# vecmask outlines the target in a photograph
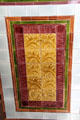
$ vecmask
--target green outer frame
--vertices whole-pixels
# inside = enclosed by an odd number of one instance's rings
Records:
[[[0,2],[18,2],[16,3],[21,2],[67,2],[69,0],[0,0]]]
[[[67,92],[68,88],[68,68],[69,58],[68,60],[69,56],[69,39],[70,25],[70,21],[68,20],[53,20],[51,21],[10,21],[11,34],[12,44],[13,51],[14,55],[12,56],[14,56],[15,70],[16,74],[17,88],[18,93],[19,107],[23,109],[49,109],[52,110],[50,109],[54,110],[58,110],[56,109],[61,110],[66,110],[67,104],[67,98],[68,90]],[[66,32],[67,30],[66,38],[67,36],[66,45],[66,54],[65,69],[65,97],[64,108],[40,108],[26,107],[21,107],[20,97],[19,90],[19,83],[18,79],[17,66],[16,58],[15,49],[14,34],[13,24],[66,24]]]

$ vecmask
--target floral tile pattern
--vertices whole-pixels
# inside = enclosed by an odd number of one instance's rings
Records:
[[[27,83],[29,93],[28,97],[30,98],[27,98],[31,101],[56,101],[56,42],[55,38],[56,40],[56,35],[54,34],[24,34],[24,43],[25,55],[26,67]],[[49,42],[51,41],[52,43]],[[37,43],[38,45],[35,44]],[[52,49],[51,47],[52,44]]]

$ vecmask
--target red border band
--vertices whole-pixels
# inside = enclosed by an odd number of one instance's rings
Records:
[[[20,85],[21,88],[20,89],[21,96],[22,106],[27,107],[27,106],[30,107],[31,106],[36,107],[34,106],[39,107],[50,107],[59,108],[64,107],[63,104],[63,95],[64,83],[64,79],[65,63],[65,50],[66,36],[65,38],[66,34],[66,25],[52,24],[28,24],[22,25],[22,24],[20,25],[14,24],[15,37],[16,49],[16,56],[18,60],[18,65],[20,62],[20,64],[23,63],[23,68],[19,65],[18,66],[18,70],[20,70],[21,68],[21,72],[20,71],[18,72]],[[23,34],[27,34],[25,33],[56,33],[57,37],[57,42],[56,46],[57,44],[56,54],[57,58],[56,56],[57,62],[56,66],[57,70],[56,76],[57,80],[56,78],[57,85],[56,94],[57,95],[56,102],[46,101],[28,101],[27,83],[25,82],[27,81],[25,77],[26,77],[25,58],[24,60],[25,56],[24,55],[24,49],[23,42],[24,44]],[[23,74],[22,75],[24,79],[21,78],[21,74]],[[20,50],[17,54],[17,49]],[[18,55],[19,53],[20,51],[20,56]],[[24,74],[23,72],[24,70]]]

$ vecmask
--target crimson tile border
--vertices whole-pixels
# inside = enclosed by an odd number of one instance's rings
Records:
[[[64,1],[52,1],[48,2],[50,1],[39,2],[41,1],[37,2],[32,2],[34,1],[30,2],[29,1],[27,2],[0,2],[0,5],[42,5],[55,4],[69,4],[71,2],[68,0]]]
[[[15,43],[15,47],[16,53],[15,51],[16,55],[16,59],[17,63],[16,62],[18,69],[17,73],[18,72],[19,85],[20,95],[21,100],[20,98],[21,104],[21,105],[25,103],[23,102],[28,100],[28,94],[26,94],[27,92],[27,87],[26,72],[26,68],[25,63],[26,65],[25,61],[25,57],[24,46],[24,39],[23,32],[23,28],[21,27],[16,28],[16,26],[12,26],[14,27],[14,34],[15,38],[14,36]],[[24,48],[20,50],[21,49],[18,49],[18,47]],[[23,62],[23,64],[19,64],[22,62]]]
[[[30,109],[29,109],[29,111],[34,111]],[[42,17],[43,19],[45,18],[43,17]],[[51,19],[53,19],[52,16]],[[22,19],[24,19],[23,17]],[[19,22],[18,24],[20,24]],[[60,18],[61,18],[61,17],[60,16]],[[26,19],[27,19],[27,18],[26,17]],[[34,19],[34,18],[33,17],[33,19]],[[38,17],[38,19],[39,19],[39,18]],[[26,20],[26,22],[27,22],[27,21]],[[19,108],[19,110],[20,110],[20,109]],[[40,111],[41,111],[41,110],[40,109]]]
[[[6,6],[11,5],[15,5],[13,6],[20,5],[53,5],[60,4],[58,5],[65,4],[75,4],[73,3],[78,4],[80,4],[80,0],[69,0],[64,2],[57,1],[59,2],[0,2],[0,6],[4,5],[4,6],[8,5]]]
[[[19,24],[21,25],[14,24],[14,29],[15,27],[14,31],[16,31],[17,28],[18,31],[16,32],[19,32],[19,36],[23,30],[24,32],[22,33],[43,33],[45,32],[42,30],[43,29],[37,30],[38,28],[45,28],[45,31],[46,31],[45,33],[55,33],[58,34],[59,37],[58,36],[57,39],[59,38],[59,41],[58,39],[57,42],[57,49],[58,47],[57,52],[56,50],[57,56],[57,63],[58,62],[59,58],[58,56],[60,55],[59,51],[61,50],[58,50],[60,47],[63,52],[64,55],[65,45],[64,45],[60,44],[64,41],[64,43],[62,44],[65,44],[66,40],[66,39],[63,34],[64,33],[66,37],[65,27],[66,27],[65,25],[53,24],[45,24],[47,25],[43,24],[42,25],[40,24],[35,24],[37,25],[32,24],[26,25],[28,24],[23,25]],[[57,95],[57,101],[55,102],[50,102],[40,101],[42,102],[37,101],[33,102],[35,101],[25,101],[27,100],[25,96],[26,96],[26,93],[28,91],[26,90],[27,82],[25,87],[24,88],[24,84],[23,87],[20,91],[22,92],[21,90],[25,91],[24,90],[26,91],[26,92],[24,92],[25,93],[20,95],[24,95],[23,96],[25,100],[24,101],[25,105],[26,103],[29,107],[29,105],[33,106],[35,105],[40,106],[40,103],[42,107],[46,107],[47,104],[47,107],[54,107],[58,108],[59,107],[63,107],[63,87],[64,83],[63,85],[64,81],[63,83],[64,79],[64,74],[63,77],[59,77],[61,74],[59,72],[62,72],[62,74],[64,73],[64,69],[63,69],[65,65],[65,64],[60,65],[62,64],[58,63],[57,64],[57,67],[58,73],[56,74],[57,80],[57,91],[56,89]],[[61,42],[60,40],[60,36],[62,32]],[[62,31],[60,30],[59,32],[59,28],[62,27]],[[23,85],[26,81],[26,79],[24,79]],[[34,27],[35,27],[35,30],[31,28]],[[21,38],[14,38],[18,40],[19,39]],[[63,62],[65,63],[65,59]],[[23,29],[21,32],[22,27]],[[22,38],[20,39],[23,39],[23,35]],[[58,92],[62,91],[61,92],[61,93]],[[61,43],[58,42],[60,41]],[[27,30],[28,28],[28,32]],[[39,31],[41,30],[41,32]],[[19,67],[18,69],[20,69]],[[62,103],[61,101],[62,99]]]

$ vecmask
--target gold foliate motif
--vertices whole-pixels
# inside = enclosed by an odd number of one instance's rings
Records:
[[[24,34],[24,47],[25,53],[26,69],[27,80],[28,92],[29,92],[28,95],[28,99],[31,101],[56,101],[56,34],[54,33],[48,33],[44,34]]]
[[[30,63],[31,64],[26,63],[27,75],[27,77],[31,77],[36,76],[38,77],[38,75],[41,79],[41,65],[40,64]]]
[[[41,47],[43,49],[56,49],[56,34],[42,34],[40,35]]]

